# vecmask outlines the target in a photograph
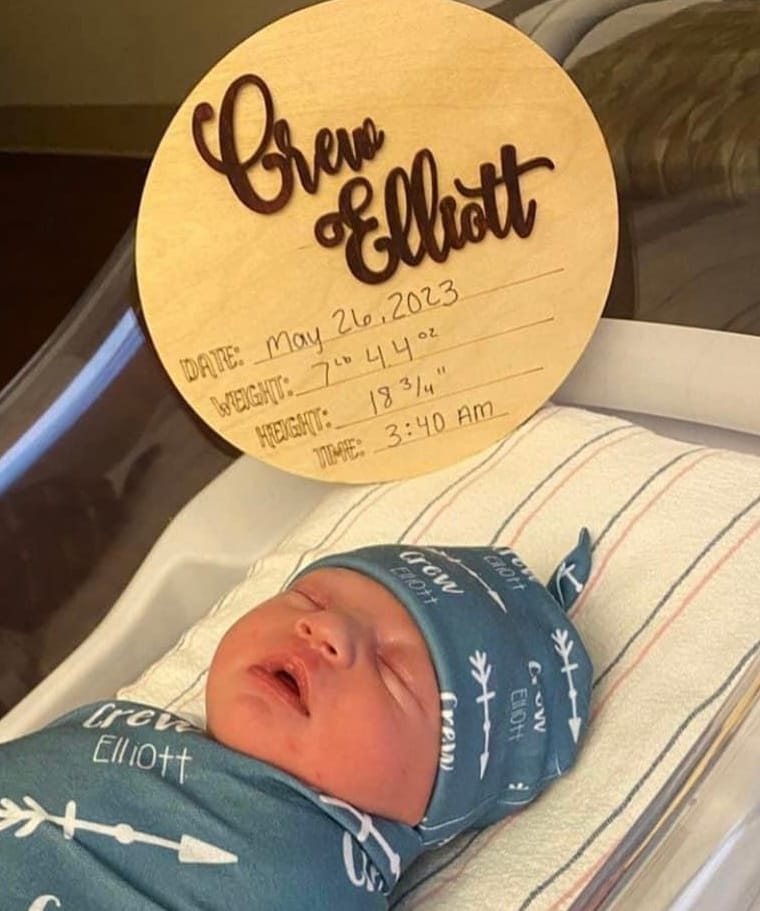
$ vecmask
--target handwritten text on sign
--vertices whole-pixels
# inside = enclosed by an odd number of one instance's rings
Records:
[[[327,248],[344,245],[347,265],[358,281],[378,285],[394,276],[401,262],[413,267],[429,258],[438,263],[446,262],[451,252],[484,240],[490,234],[503,240],[512,232],[524,239],[532,233],[538,205],[532,198],[525,206],[520,189],[520,176],[538,168],[554,170],[553,160],[541,156],[519,163],[515,145],[501,145],[499,165],[488,162],[479,164],[480,183],[470,187],[457,177],[453,183],[464,204],[453,195],[440,195],[437,162],[431,149],[423,148],[415,153],[409,172],[399,165],[388,172],[384,182],[385,234],[377,217],[370,212],[376,193],[369,179],[361,175],[348,180],[339,191],[337,209],[320,217],[313,228],[318,243]],[[290,124],[283,118],[275,118],[275,103],[267,83],[259,75],[247,74],[236,78],[226,90],[219,113],[218,134],[219,156],[211,151],[204,136],[204,124],[213,119],[215,111],[208,101],[196,105],[192,116],[192,135],[197,149],[205,164],[226,177],[234,194],[246,207],[264,216],[280,212],[291,199],[297,180],[307,193],[317,194],[322,175],[335,176],[346,167],[357,173],[384,147],[385,135],[369,116],[354,130],[322,128],[315,134],[312,163],[292,140]],[[235,127],[237,109],[243,88],[255,88],[264,104],[265,118],[257,147],[247,156],[241,156]],[[262,170],[276,173],[280,185],[273,195],[264,196],[255,185]]]
[[[249,413],[260,452],[272,452],[308,441],[315,470],[323,471],[367,457],[364,430],[373,430],[370,452],[374,454],[503,418],[510,412],[502,401],[505,390],[514,382],[542,372],[545,366],[535,362],[521,369],[504,369],[486,374],[464,387],[457,381],[456,358],[469,348],[483,353],[483,346],[495,345],[503,352],[510,338],[554,322],[554,317],[546,308],[521,322],[509,322],[495,331],[476,327],[472,338],[450,337],[437,318],[468,298],[450,278],[411,290],[392,292],[372,307],[344,306],[335,308],[326,320],[314,324],[278,329],[261,340],[261,349],[244,358],[238,345],[230,344],[180,358],[180,366],[187,383],[201,382],[211,393],[208,397],[220,422]],[[332,414],[341,401],[333,392],[349,383],[354,395],[351,419]],[[563,267],[507,283],[499,290],[527,285],[563,274]],[[226,377],[249,364],[255,370],[256,381],[233,385]],[[300,355],[307,359],[292,377],[288,363]],[[311,405],[298,405],[299,398],[314,395]],[[320,394],[331,395],[327,403],[320,402]]]

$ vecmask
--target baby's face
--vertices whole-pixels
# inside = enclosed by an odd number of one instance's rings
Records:
[[[209,732],[221,743],[276,766],[325,793],[347,801],[361,809],[413,825],[420,821],[427,805],[435,778],[440,744],[440,706],[438,686],[427,646],[416,624],[399,601],[379,583],[351,570],[326,568],[305,575],[290,588],[243,616],[224,636],[213,658],[207,684],[206,703]]]

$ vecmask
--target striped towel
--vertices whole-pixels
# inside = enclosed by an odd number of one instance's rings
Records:
[[[595,666],[594,700],[587,741],[575,770],[524,812],[480,833],[469,833],[419,863],[401,883],[395,898],[397,911],[425,908],[455,911],[476,907],[485,911],[557,911],[568,907],[601,867],[694,744],[760,648],[760,459],[673,441],[616,418],[550,404],[498,445],[464,462],[425,477],[389,484],[336,489],[280,547],[253,567],[248,578],[184,636],[177,647],[119,695],[124,698],[153,703],[202,721],[205,670],[220,636],[239,615],[280,588],[293,571],[320,554],[378,542],[514,545],[540,578],[546,578],[582,523],[591,530],[594,547],[593,574],[573,613]]]

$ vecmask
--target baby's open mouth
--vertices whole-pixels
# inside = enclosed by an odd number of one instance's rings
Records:
[[[300,689],[297,680],[288,672],[284,670],[280,670],[275,672],[274,676],[290,690],[291,690],[300,701]]]
[[[302,714],[307,716],[310,714],[308,706],[308,679],[303,668],[294,661],[287,661],[284,667],[281,662],[273,662],[269,664],[252,668],[252,672],[265,683],[282,699]]]

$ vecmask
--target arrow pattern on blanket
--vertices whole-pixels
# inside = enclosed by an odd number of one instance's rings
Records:
[[[401,856],[395,851],[379,829],[375,825],[371,815],[359,810],[351,804],[325,794],[320,794],[319,799],[324,804],[340,808],[351,814],[361,827],[355,837],[362,844],[372,837],[384,853],[389,863],[389,867],[396,881],[401,877]]]
[[[566,675],[568,686],[568,696],[571,704],[572,714],[568,721],[574,742],[577,743],[582,722],[577,710],[577,693],[573,679],[573,671],[578,669],[578,663],[571,663],[571,654],[575,643],[569,639],[569,631],[565,629],[556,629],[552,634],[551,638],[554,643],[555,650],[562,660],[563,664],[561,672]]]
[[[67,801],[64,816],[57,816],[47,812],[33,797],[23,796],[25,809],[8,798],[0,798],[0,832],[18,825],[14,834],[16,838],[24,838],[32,835],[42,823],[47,822],[60,827],[65,840],[73,839],[77,831],[86,831],[111,838],[123,845],[141,843],[176,851],[180,863],[191,864],[226,864],[239,862],[236,855],[189,835],[183,834],[179,842],[136,830],[126,822],[112,825],[98,823],[77,818],[75,800]]]

